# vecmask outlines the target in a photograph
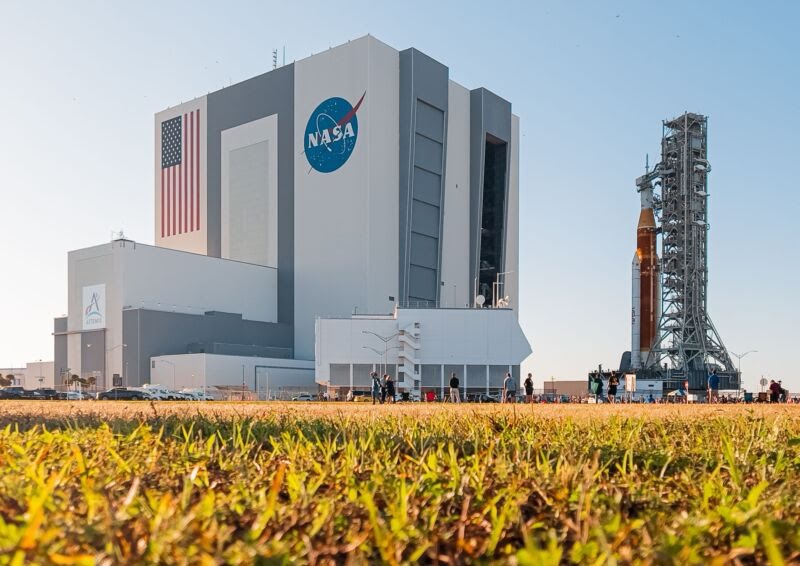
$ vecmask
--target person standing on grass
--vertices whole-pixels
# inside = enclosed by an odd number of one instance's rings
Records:
[[[507,373],[504,379],[503,384],[503,388],[502,403],[512,403],[515,401],[516,389],[516,384],[511,374],[512,373]]]
[[[777,403],[779,399],[779,394],[780,388],[778,384],[775,380],[770,380],[769,389],[770,403]]]
[[[524,384],[526,399],[526,403],[533,403],[533,388],[532,373],[528,373],[526,380],[525,379]]]
[[[716,373],[716,371],[712,369],[712,370],[708,377],[708,383],[709,403],[719,403],[719,388],[720,382],[719,377]]]
[[[393,404],[396,402],[395,383],[393,379],[390,374],[386,374],[385,379],[386,377],[386,394],[389,401]]]
[[[608,403],[616,403],[616,399],[617,389],[619,384],[619,380],[614,372],[609,379],[608,392]]]
[[[376,402],[381,402],[381,385],[380,380],[377,373],[373,371],[370,375],[371,375],[372,384],[371,385],[372,402],[373,406]]]
[[[387,383],[386,385],[387,374],[383,374],[380,380],[380,403],[383,404],[385,403],[387,394]]]
[[[603,381],[601,376],[598,373],[595,377],[595,389],[596,403],[603,403]]]
[[[455,372],[452,372],[449,383],[450,391],[450,401],[453,403],[461,403],[459,385],[459,380]]]

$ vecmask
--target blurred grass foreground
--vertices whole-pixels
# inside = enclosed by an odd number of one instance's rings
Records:
[[[216,403],[204,405],[95,402],[0,402],[0,564],[297,564],[437,564],[488,563],[529,565],[571,563],[783,564],[800,560],[800,412],[793,406],[568,406],[412,405],[378,406],[336,403]]]

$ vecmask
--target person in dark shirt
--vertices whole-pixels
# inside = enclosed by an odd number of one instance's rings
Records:
[[[449,383],[450,391],[450,401],[453,403],[461,403],[460,397],[459,384],[459,380],[455,372],[453,372],[450,379]]]
[[[390,374],[386,374],[386,392],[387,398],[393,405],[396,401],[395,383],[393,379]]]
[[[377,372],[372,372],[371,375],[372,384],[371,388],[372,400],[373,406],[376,402],[382,402],[381,397],[381,383],[379,378]]]
[[[532,373],[528,373],[527,377],[524,382],[525,393],[526,397],[526,403],[533,403],[533,388]]]
[[[719,377],[716,373],[716,371],[712,370],[708,377],[708,384],[709,402],[714,403],[719,403],[719,388],[720,382]]]
[[[775,380],[770,380],[769,390],[770,394],[770,402],[775,403],[779,402],[780,395],[780,391],[781,387]]]
[[[607,397],[609,403],[615,403],[616,399],[617,389],[619,384],[619,380],[616,374],[612,374],[609,380],[608,389],[608,393]]]

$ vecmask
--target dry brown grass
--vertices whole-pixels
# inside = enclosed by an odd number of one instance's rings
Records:
[[[564,404],[459,404],[426,403],[373,405],[367,402],[213,402],[71,401],[0,401],[0,421],[38,419],[57,420],[80,417],[141,420],[171,416],[180,417],[202,416],[228,418],[272,418],[278,415],[286,415],[309,418],[345,417],[372,419],[388,416],[398,417],[409,416],[420,420],[443,415],[464,418],[474,415],[496,415],[553,419],[603,419],[611,417],[657,419],[712,418],[739,415],[748,415],[760,418],[781,416],[800,418],[800,405],[785,404],[711,405],[705,404],[689,405],[675,404],[659,405],[637,404],[594,405]]]

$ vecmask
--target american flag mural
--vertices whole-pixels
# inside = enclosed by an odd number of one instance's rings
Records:
[[[160,193],[161,205],[161,238],[200,230],[200,108],[165,121],[161,122],[161,189]]]

